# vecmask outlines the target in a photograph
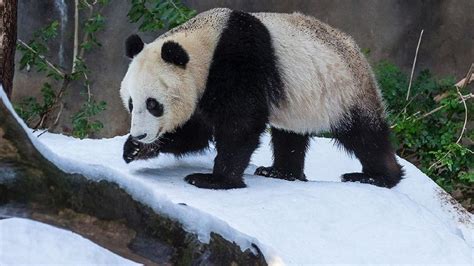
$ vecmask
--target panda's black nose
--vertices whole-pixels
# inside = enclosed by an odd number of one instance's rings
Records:
[[[138,136],[133,136],[131,137],[137,140],[141,140],[143,139],[148,135],[146,133]]]

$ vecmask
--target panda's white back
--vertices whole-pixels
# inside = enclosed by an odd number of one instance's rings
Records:
[[[275,127],[302,133],[315,133],[329,130],[331,126],[336,126],[348,109],[355,105],[361,105],[360,97],[364,92],[364,88],[359,88],[349,64],[333,46],[338,45],[345,49],[358,49],[351,39],[346,35],[324,24],[313,18],[296,13],[290,14],[266,13],[256,13],[254,14],[268,28],[279,64],[279,69],[283,80],[286,97],[278,106],[271,106],[270,123]],[[333,35],[334,39],[328,40],[318,38],[316,30],[324,30],[329,35]],[[361,56],[357,52],[355,56]]]

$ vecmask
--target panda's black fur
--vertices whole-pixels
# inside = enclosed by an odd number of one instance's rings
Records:
[[[268,30],[259,19],[248,13],[232,11],[215,49],[205,89],[196,111],[188,122],[172,133],[166,133],[160,140],[160,149],[144,155],[140,158],[155,156],[160,152],[182,155],[206,149],[210,141],[214,139],[217,152],[213,172],[206,174],[193,174],[186,177],[186,181],[200,188],[223,189],[246,187],[242,177],[252,154],[258,146],[260,137],[269,121],[270,102],[277,106],[285,96],[278,60],[272,46],[272,40]],[[335,139],[347,150],[352,153],[360,160],[363,167],[362,173],[351,173],[343,175],[343,181],[357,181],[391,188],[399,182],[403,174],[402,168],[397,162],[389,140],[390,130],[383,116],[374,121],[374,117],[370,117],[356,108],[352,108],[346,112],[343,124],[331,129]],[[304,173],[304,161],[310,135],[291,132],[271,127],[271,131],[274,154],[274,164],[270,167],[259,167],[255,174],[276,178],[291,180],[306,180]],[[189,60],[182,47],[168,44],[166,54],[168,61],[182,67],[186,67],[184,61]],[[143,145],[129,137],[124,149],[124,158],[128,161],[135,159],[131,154],[138,150],[143,149]],[[139,52],[133,47],[127,47],[127,51]]]
[[[177,43],[172,41],[168,41],[163,44],[161,51],[161,56],[164,61],[174,64],[180,67],[185,68],[187,63],[189,62],[189,56],[185,50]]]
[[[134,34],[127,38],[125,46],[126,48],[126,56],[130,58],[132,58],[136,55],[144,48],[144,44],[140,37],[138,35]]]

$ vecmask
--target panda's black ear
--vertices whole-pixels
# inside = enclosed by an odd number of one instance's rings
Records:
[[[141,52],[144,46],[144,44],[140,37],[138,35],[134,34],[127,38],[125,45],[126,51],[126,55],[128,58],[132,58],[136,55]]]
[[[185,68],[187,63],[189,62],[189,56],[182,46],[179,44],[175,42],[171,41],[168,41],[163,44],[161,51],[161,56],[164,61],[170,63],[174,64],[180,67]]]

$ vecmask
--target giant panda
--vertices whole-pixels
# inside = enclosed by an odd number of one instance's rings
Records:
[[[131,133],[124,145],[124,158],[127,163],[134,160],[154,157],[161,153],[170,153],[180,156],[206,149],[213,140],[217,151],[212,173],[196,173],[184,177],[187,182],[200,188],[213,189],[244,188],[243,173],[249,163],[252,154],[259,144],[259,138],[268,126],[270,127],[274,157],[273,166],[259,167],[254,174],[268,177],[289,180],[306,180],[304,173],[305,156],[311,135],[329,131],[338,144],[357,157],[362,165],[362,173],[345,173],[341,181],[361,182],[391,189],[402,179],[403,171],[397,160],[389,139],[390,130],[386,121],[384,105],[370,66],[351,37],[309,16],[299,14],[249,13],[227,9],[213,9],[198,15],[186,23],[160,36],[147,45],[135,34],[126,39],[126,55],[132,59],[121,85],[120,93],[124,104],[131,114]]]

